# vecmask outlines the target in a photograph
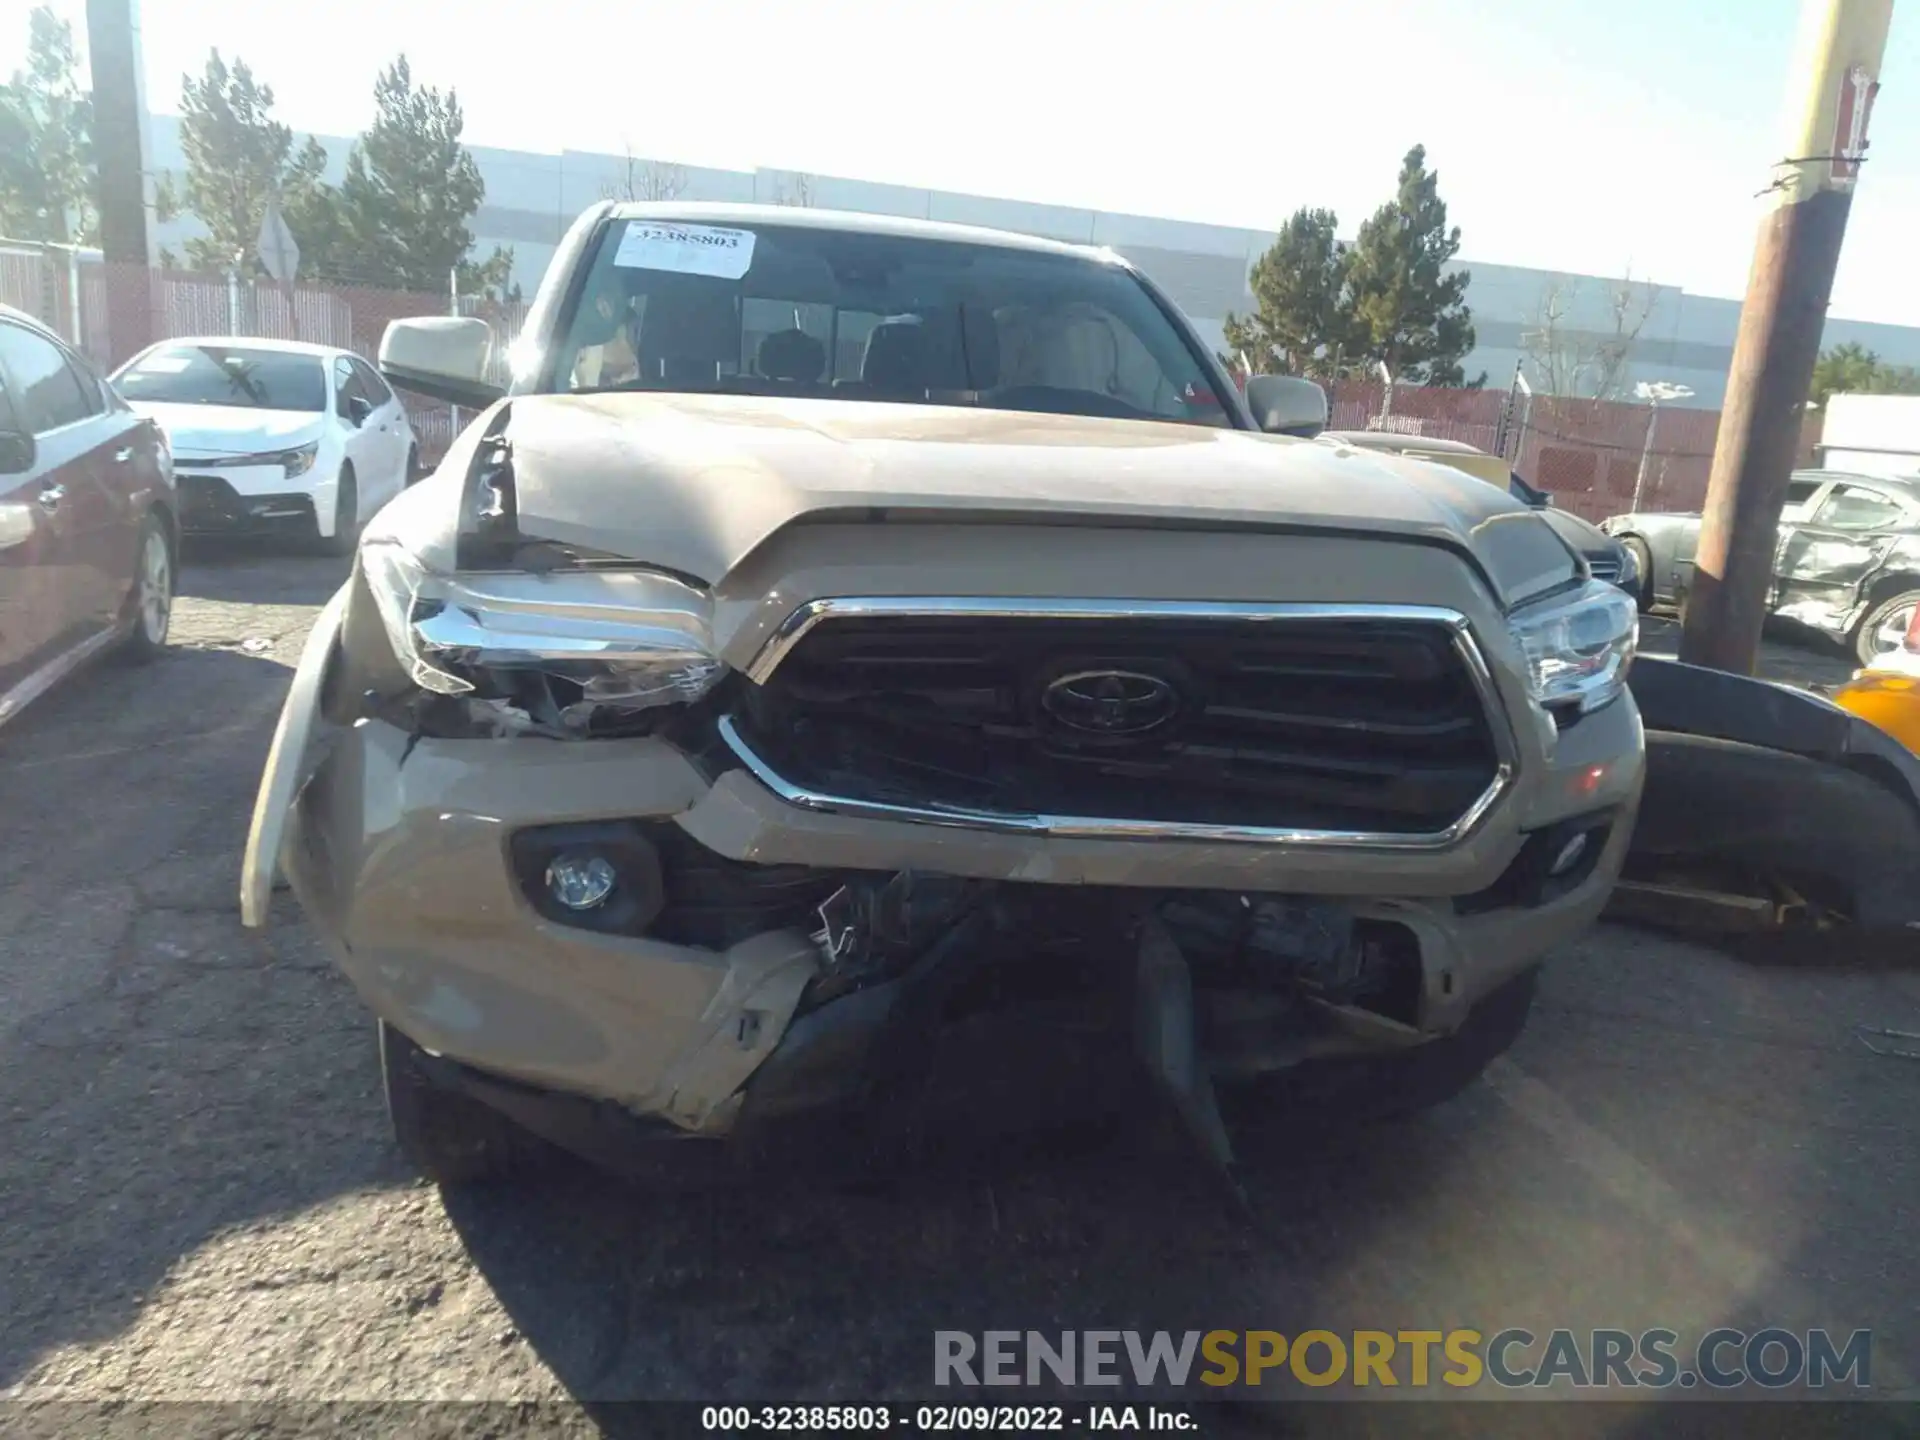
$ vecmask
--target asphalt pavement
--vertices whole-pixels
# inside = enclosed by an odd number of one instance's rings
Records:
[[[1124,1149],[1060,1155],[961,1180],[925,1178],[869,1193],[767,1189],[680,1197],[637,1192],[567,1160],[515,1188],[448,1200],[410,1177],[387,1139],[371,1022],[284,896],[267,933],[240,928],[235,886],[258,766],[303,637],[342,562],[231,550],[187,567],[171,652],[151,667],[87,673],[0,734],[0,1396],[101,1400],[723,1399],[851,1401],[925,1392],[935,1329],[1479,1328],[1872,1328],[1876,1391],[1920,1386],[1919,1063],[1870,1050],[1861,1027],[1920,1029],[1920,972],[1857,962],[1839,942],[1810,961],[1766,967],[1630,929],[1602,927],[1550,965],[1530,1030],[1481,1086],[1421,1121],[1274,1143],[1250,1158],[1251,1227],[1221,1210],[1195,1176]]]

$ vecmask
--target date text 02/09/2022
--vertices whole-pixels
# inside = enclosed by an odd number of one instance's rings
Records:
[[[707,1406],[701,1412],[702,1429],[718,1433],[837,1431],[883,1432],[896,1429],[917,1433],[981,1432],[1026,1433],[1119,1430],[1192,1432],[1200,1428],[1190,1412],[1179,1407],[1096,1404],[1077,1406],[1045,1405],[1019,1406],[953,1405],[882,1406],[864,1406]]]

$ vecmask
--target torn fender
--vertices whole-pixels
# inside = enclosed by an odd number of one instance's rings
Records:
[[[1657,878],[1681,870],[1733,874],[1816,892],[1821,903],[1868,930],[1920,927],[1920,759],[1887,734],[1821,697],[1789,686],[1644,656],[1635,663],[1630,682],[1646,728],[1647,780],[1628,860],[1629,877]]]
[[[243,861],[240,894],[242,924],[249,928],[265,927],[289,811],[307,774],[305,760],[320,711],[320,700],[328,664],[341,629],[347,589],[343,586],[323,608],[303,650],[273,736],[257,794]]]

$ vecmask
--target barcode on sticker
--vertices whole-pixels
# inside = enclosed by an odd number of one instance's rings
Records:
[[[757,236],[752,231],[697,225],[684,225],[647,221],[629,221],[613,259],[616,266],[734,279],[742,278],[750,266]]]

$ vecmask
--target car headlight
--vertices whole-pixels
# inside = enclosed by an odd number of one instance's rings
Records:
[[[319,446],[318,440],[306,445],[287,450],[269,457],[269,462],[282,464],[286,478],[294,478],[311,470],[315,463]]]
[[[711,691],[727,668],[713,653],[709,599],[704,592],[669,576],[647,571],[590,571],[441,574],[429,569],[396,540],[368,539],[360,549],[360,570],[379,610],[388,641],[415,683],[425,690],[450,696],[474,691],[477,670],[535,670],[578,682],[582,702],[638,709],[695,701]]]
[[[1509,616],[1510,631],[1525,660],[1532,698],[1545,709],[1583,715],[1609,704],[1623,692],[1638,640],[1638,608],[1632,597],[1612,584],[1590,581],[1571,594],[1537,603]]]

